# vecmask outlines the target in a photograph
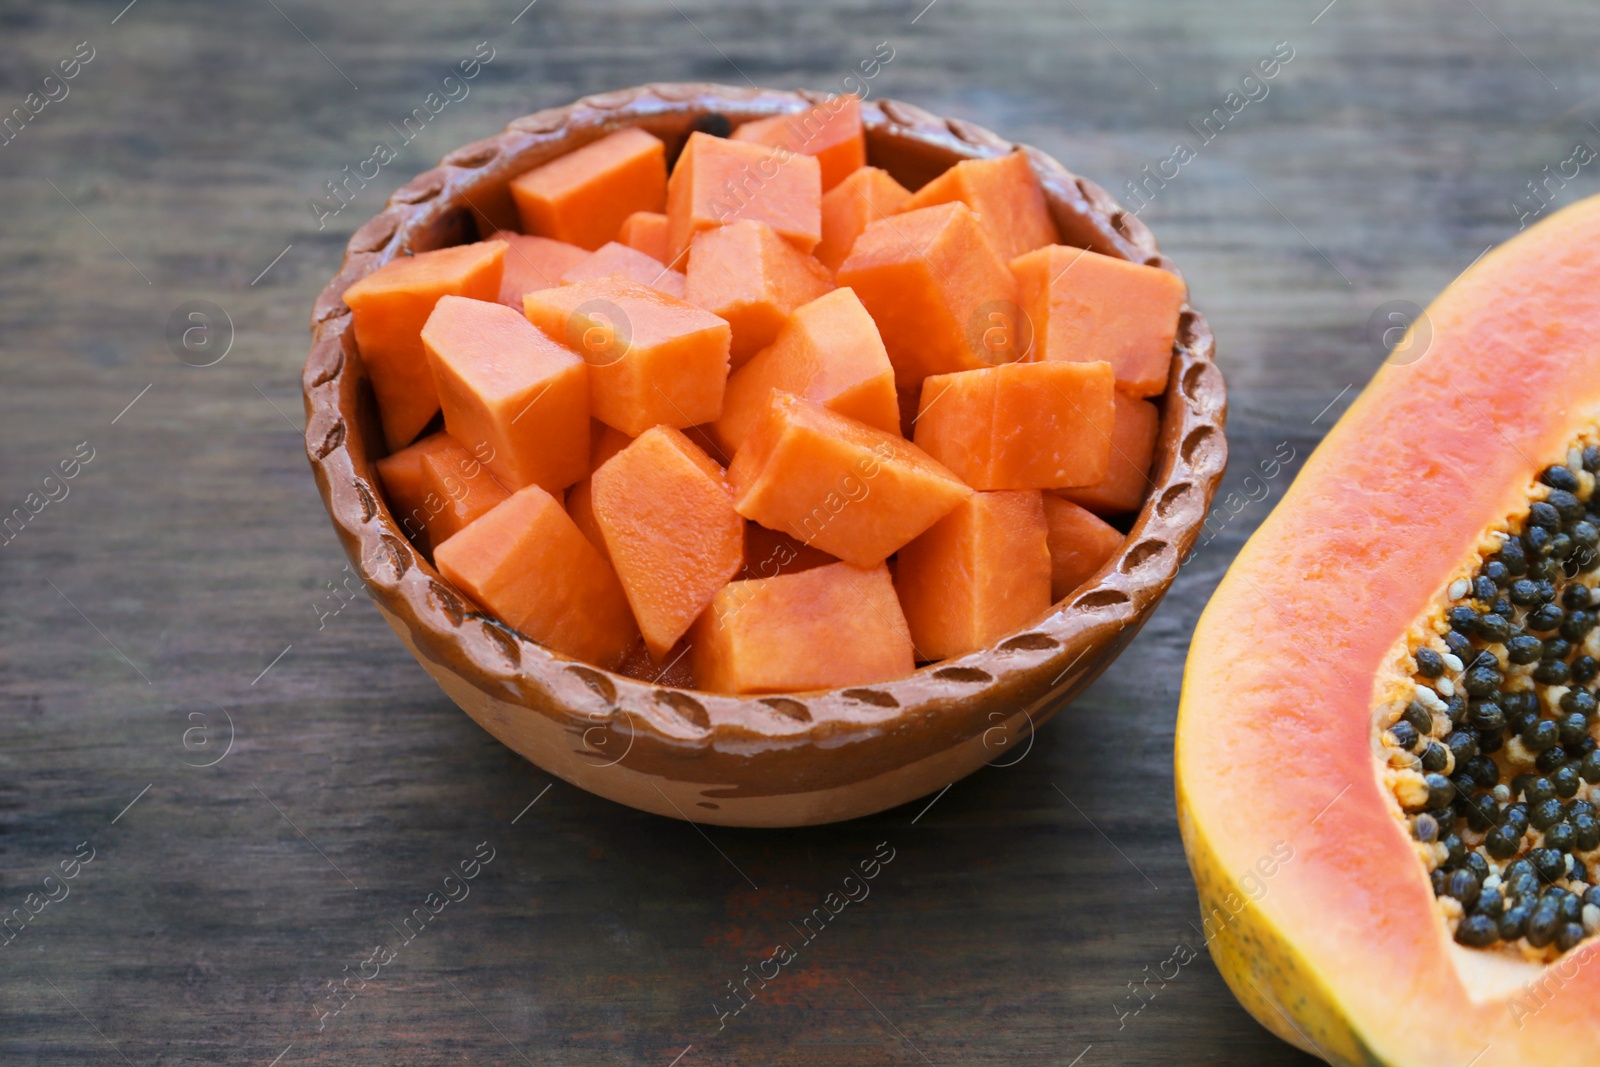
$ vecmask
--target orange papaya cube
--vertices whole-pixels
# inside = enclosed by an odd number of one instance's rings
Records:
[[[778,531],[771,530],[756,523],[746,521],[745,526],[744,553],[745,563],[737,576],[738,580],[774,577],[780,574],[796,573],[816,567],[839,562],[836,558]]]
[[[668,269],[662,262],[624,244],[609,242],[566,271],[562,278],[563,284],[606,277],[617,274],[682,299],[685,292],[685,277],[682,272]]]
[[[1018,363],[928,378],[923,384],[914,442],[972,486],[982,490],[1049,488],[1094,485],[1103,479],[1110,468],[1115,413],[1114,382],[1109,363]]]
[[[813,253],[829,270],[836,272],[848,256],[856,240],[868,225],[904,210],[912,194],[884,170],[864,165],[824,193],[821,202],[821,239]]]
[[[522,174],[509,184],[525,233],[557,239],[593,251],[612,239],[626,218],[635,211],[662,211],[666,200],[667,175],[664,145],[659,139],[638,127],[626,127]]]
[[[767,406],[774,390],[806,397],[831,410],[891,433],[899,433],[898,403],[894,385],[893,370],[873,320],[851,289],[836,289],[795,310],[775,342],[729,376],[722,417],[715,423],[718,438],[730,453],[736,451]]]
[[[1166,388],[1181,308],[1188,296],[1184,282],[1172,272],[1076,248],[1054,245],[1017,258],[1010,265],[1018,283],[1018,301],[1030,319],[1034,340],[1034,360],[1109,361],[1115,372],[1119,389],[1137,398],[1161,394]]]
[[[618,242],[642,252],[663,263],[669,258],[667,239],[667,219],[664,213],[649,211],[637,211],[627,217],[623,222],[616,237]]]
[[[732,332],[730,363],[735,369],[774,340],[793,310],[834,289],[830,274],[816,260],[795,248],[764,222],[743,220],[697,234],[692,240],[688,260],[685,299],[729,321]]]
[[[507,242],[498,301],[520,311],[524,293],[561,285],[561,275],[591,254],[586,250],[564,242],[541,237],[523,235],[510,231],[497,231],[491,239]]]
[[[691,630],[690,655],[698,688],[735,694],[803,691],[879,683],[910,674],[914,668],[913,644],[887,568],[881,563],[865,568],[839,562],[795,573],[729,583],[719,592]]]
[[[492,475],[486,465],[480,463],[458,445],[454,450],[439,450],[424,456],[421,463],[424,490],[443,502],[443,507],[430,519],[428,533],[435,552],[438,546],[509,497],[509,493]]]
[[[437,431],[375,462],[376,472],[391,514],[405,535],[425,551],[431,551],[428,535],[428,520],[444,506],[437,496],[430,501],[423,480],[422,460],[431,453],[446,451],[459,451],[469,459],[471,455],[446,433]]]
[[[1053,493],[1045,492],[1043,499],[1052,569],[1051,601],[1059,601],[1077,589],[1103,566],[1121,547],[1125,537],[1120,531],[1089,511]]]
[[[486,466],[502,484],[513,490],[534,483],[556,493],[587,474],[590,448],[589,369],[584,361],[534,328],[525,318],[503,304],[444,296],[421,331],[444,413],[446,431],[469,448],[487,444]]]
[[[1128,397],[1119,391],[1115,395],[1115,410],[1107,475],[1096,483],[1078,488],[1065,488],[1060,491],[1062,496],[1099,515],[1113,515],[1138,510],[1151,483],[1149,477],[1160,420],[1159,411],[1150,401]]]
[[[439,410],[439,401],[420,334],[437,301],[445,294],[494,301],[499,293],[506,244],[497,240],[440,249],[394,260],[348,287],[342,297],[351,310],[357,345],[372,382],[387,446],[394,451],[411,442]]]
[[[730,140],[759,144],[774,148],[782,148],[817,158],[820,167],[821,189],[828,191],[866,163],[866,147],[860,113],[860,98],[851,94],[838,94],[801,112],[779,115],[743,123],[732,132]]]
[[[1052,219],[1037,177],[1023,152],[1018,149],[1003,157],[961,161],[913,194],[905,209],[910,211],[956,201],[964,203],[974,212],[1005,261],[1058,241],[1058,231]]]
[[[697,131],[690,135],[668,181],[668,248],[673,262],[688,249],[692,238],[698,231],[744,219],[765,222],[802,251],[809,253],[820,239],[820,168],[815,158],[785,150],[724,139]]]
[[[1042,492],[1036,490],[978,492],[897,553],[896,586],[918,656],[926,660],[944,659],[979,650],[1030,623],[1051,606],[1052,564]]]
[[[992,317],[1015,312],[1015,281],[971,210],[959,202],[901,214],[869,224],[836,274],[836,284],[853,288],[876,322],[901,386],[913,386],[929,375],[974,369],[1018,358],[1022,353],[991,345]]]
[[[595,517],[650,653],[659,660],[679,640],[712,598],[743,567],[744,521],[735,511],[723,470],[679,430],[659,425],[648,430],[596,470],[592,478],[592,504]]]
[[[658,423],[684,429],[719,417],[727,378],[730,331],[725,320],[686,302],[626,278],[611,276],[529,294],[524,299],[525,316],[550,338],[578,353],[590,364],[590,414],[633,438]]]
[[[920,449],[897,435],[829,410],[814,401],[777,392],[735,455],[728,472],[739,514],[860,567],[874,566],[934,523],[972,493],[971,489]]]
[[[591,436],[590,468],[591,474],[574,484],[567,492],[566,505],[569,516],[596,548],[609,559],[609,553],[593,511],[592,500],[592,472],[632,442],[628,436],[596,420],[592,420],[595,431]]]
[[[520,632],[559,653],[608,668],[619,664],[640,635],[623,590],[612,568],[572,522],[557,499],[535,484],[516,492],[438,547],[434,559],[440,573],[478,606]]]

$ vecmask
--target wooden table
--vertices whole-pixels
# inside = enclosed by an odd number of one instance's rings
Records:
[[[77,846],[94,858],[0,955],[0,1061],[9,1064],[905,1064],[1283,1064],[1307,1061],[1239,1009],[1204,952],[1138,1007],[1129,989],[1202,935],[1174,816],[1170,746],[1190,628],[1230,558],[1378,363],[1367,320],[1386,301],[1425,301],[1519,222],[1514,198],[1582,141],[1598,145],[1600,12],[1575,0],[1533,8],[1495,0],[1398,6],[1370,0],[897,4],[511,3],[344,5],[110,0],[0,10],[0,113],[53,93],[0,150],[2,512],[63,490],[1,547],[0,912],[18,907]],[[1145,189],[1143,210],[1213,322],[1233,395],[1229,486],[1240,508],[1181,573],[1166,604],[1119,662],[1012,767],[987,769],[936,798],[849,825],[781,833],[698,828],[624,810],[552,780],[491,740],[443,697],[358,595],[306,470],[297,384],[309,307],[353,228],[408,176],[520,114],[586,93],[651,80],[713,80],[833,89],[885,42],[892,53],[870,88],[1032,142],[1120,194],[1187,142],[1195,156]],[[867,899],[845,909],[737,1016],[729,993],[862,858],[893,852]],[[493,50],[481,72],[337,215],[311,209],[435,90],[458,60]],[[451,902],[402,941],[403,922],[473,854],[493,857]],[[1207,132],[1195,132],[1233,90],[1257,96]],[[1593,165],[1554,196],[1562,204],[1595,189]],[[1293,453],[1282,475],[1245,483],[1263,459]],[[73,455],[93,455],[66,484],[44,479]],[[1277,49],[1275,77],[1241,85]],[[43,83],[66,60],[75,78]]]

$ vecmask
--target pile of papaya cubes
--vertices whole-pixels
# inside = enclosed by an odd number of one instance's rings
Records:
[[[560,654],[664,684],[731,693],[773,693],[869,684],[910,674],[919,664],[978,651],[1031,624],[1098,570],[1124,539],[1108,520],[1141,507],[1151,460],[1185,286],[1164,270],[1062,245],[1039,182],[1024,153],[959,162],[913,193],[868,160],[858,99],[840,95],[802,111],[732,126],[714,115],[684,139],[669,170],[667,144],[642,128],[621,128],[522,174],[510,186],[522,230],[398,259],[351,285],[345,294],[390,453],[375,465],[390,512],[418,548],[477,607]]]

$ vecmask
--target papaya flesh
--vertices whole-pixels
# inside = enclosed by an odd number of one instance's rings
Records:
[[[1440,295],[1306,463],[1282,501],[1241,551],[1199,621],[1191,644],[1177,726],[1176,770],[1179,823],[1200,896],[1204,934],[1219,970],[1248,1011],[1278,1036],[1334,1064],[1593,1064],[1600,1028],[1600,949],[1584,917],[1600,858],[1592,810],[1600,777],[1592,688],[1599,645],[1590,590],[1600,582],[1594,551],[1600,445],[1600,199],[1588,199],[1551,216],[1478,261]]]
[[[913,443],[789,393],[774,393],[767,409],[735,455],[727,473],[739,514],[862,568],[879,563],[972,495],[972,490]]]
[[[505,242],[508,246],[504,256],[502,279],[498,298],[499,302],[520,311],[523,305],[522,298],[526,293],[560,285],[563,274],[578,263],[590,257],[591,253],[574,245],[544,237],[530,236],[502,230],[495,233],[491,239]]]
[[[420,334],[436,303],[446,294],[493,301],[499,295],[507,244],[498,240],[428,251],[394,260],[349,286],[342,297],[351,310],[356,340],[371,379],[388,448],[394,451],[410,443],[439,410],[439,401]]]
[[[567,242],[592,251],[612,240],[626,219],[637,211],[661,212],[666,200],[667,174],[664,143],[639,127],[626,127],[520,175],[509,184],[525,232]]]
[[[862,568],[841,562],[774,577],[731,582],[722,588],[691,630],[690,655],[699,687],[716,692],[751,693],[821,689],[883,681],[911,673],[914,663],[913,645],[886,565]]]

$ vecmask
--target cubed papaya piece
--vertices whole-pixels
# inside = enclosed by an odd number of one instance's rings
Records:
[[[446,433],[437,431],[377,461],[376,472],[391,514],[403,533],[425,552],[431,552],[428,530],[429,520],[444,508],[444,501],[436,496],[430,500],[423,479],[423,458],[435,452],[458,453],[457,457],[475,461],[473,456]],[[487,446],[483,446],[479,453],[487,455]]]
[[[863,166],[824,193],[821,203],[821,239],[813,253],[829,270],[836,272],[848,256],[857,238],[872,223],[903,211],[911,196],[909,191],[885,171],[877,167]]]
[[[592,420],[590,463],[590,475],[578,481],[566,493],[566,505],[569,515],[589,540],[609,559],[608,550],[593,512],[592,501],[592,472],[631,442],[632,438],[597,420]]]
[[[686,300],[729,321],[732,333],[730,364],[736,369],[772,342],[795,309],[834,289],[830,274],[814,258],[798,250],[764,222],[743,220],[697,234],[692,241],[688,258]]]
[[[719,592],[691,630],[690,651],[697,687],[711,691],[737,694],[803,691],[879,683],[911,674],[915,664],[910,635],[888,571],[882,563],[863,568],[840,562],[796,573],[729,583]]]
[[[1062,496],[1100,515],[1114,515],[1137,510],[1152,484],[1148,476],[1153,459],[1160,418],[1158,409],[1149,401],[1129,397],[1118,391],[1115,397],[1115,410],[1108,469],[1105,477],[1093,485],[1061,489]]]
[[[724,471],[679,430],[661,426],[650,428],[596,470],[592,478],[592,508],[612,561],[651,655],[660,660],[683,635],[712,598],[743,567],[744,521],[735,511]]]
[[[660,261],[626,245],[616,242],[610,242],[568,269],[562,277],[563,284],[608,277],[614,274],[619,274],[639,283],[680,298],[685,296],[685,276],[682,272],[669,269]]]
[[[544,334],[581,355],[590,365],[590,413],[633,438],[654,425],[669,425],[680,429],[715,420],[721,412],[728,368],[730,330],[726,321],[684,301],[625,278],[611,276],[529,294],[524,299],[524,313]]]
[[[437,548],[434,559],[440,573],[480,608],[555,651],[608,669],[619,664],[640,636],[620,582],[611,567],[573,523],[557,499],[535,484],[517,491]]]
[[[837,289],[795,310],[773,344],[729,376],[722,417],[716,423],[717,436],[729,453],[736,451],[767,406],[774,390],[795,394],[890,433],[899,433],[898,407],[892,368],[873,320],[851,289]]]
[[[1018,301],[1030,319],[1034,341],[1034,359],[1062,361],[1107,361],[1113,366],[1119,389],[1137,398],[1162,394],[1167,384],[1180,312],[1188,294],[1184,282],[1172,272],[1076,248],[1054,245],[1017,258],[1010,265],[1018,283]]]
[[[509,184],[525,233],[554,238],[593,251],[612,239],[627,216],[637,211],[661,212],[665,205],[667,176],[664,146],[659,139],[637,127],[628,126],[522,174]]]
[[[816,567],[838,562],[836,558],[779,531],[772,530],[748,520],[745,524],[744,565],[737,576],[739,580],[774,577],[780,574],[796,573]]]
[[[927,661],[959,656],[988,646],[1043,614],[1051,604],[1052,565],[1042,493],[1038,490],[978,492],[897,553],[895,583],[918,656]]]
[[[1109,364],[1102,363],[1019,363],[932,377],[924,381],[914,441],[972,487],[983,490],[1048,488],[1094,485],[1105,478],[1110,466],[1115,415],[1114,380]]]
[[[754,144],[732,141],[696,131],[690,135],[674,167],[668,185],[668,248],[673,261],[687,249],[696,232],[743,219],[765,222],[802,251],[809,253],[820,239],[820,170],[816,158]]]
[[[449,434],[470,448],[486,442],[491,452],[484,462],[499,481],[512,490],[536,483],[555,494],[587,474],[590,447],[589,368],[583,360],[533,327],[524,316],[501,304],[458,297],[442,297],[422,331]]]
[[[494,478],[486,466],[480,463],[463,449],[434,451],[424,456],[421,463],[424,490],[443,502],[443,507],[430,519],[428,533],[435,551],[443,543],[509,497],[509,491]]]
[[[1017,359],[1023,354],[991,343],[994,316],[1015,314],[1015,281],[971,210],[962,203],[948,203],[869,223],[836,275],[836,284],[853,288],[877,324],[900,386],[913,386],[929,375],[977,368]]]
[[[860,567],[875,565],[937,521],[973,492],[952,473],[907,440],[791,394],[774,392],[768,406],[735,455],[728,472],[738,512],[746,517]]]
[[[905,209],[911,211],[957,200],[973,210],[1005,261],[1058,241],[1059,237],[1037,177],[1023,152],[1019,149],[1003,157],[963,161],[953,166],[913,194]]]
[[[560,285],[562,275],[570,268],[591,255],[587,250],[553,239],[519,234],[511,231],[497,231],[492,239],[507,242],[498,301],[521,312],[522,298],[526,293]]]
[[[663,213],[651,211],[636,211],[625,219],[616,236],[617,241],[646,254],[663,263],[669,259],[667,236],[667,217]]]
[[[740,125],[731,134],[731,140],[782,148],[817,158],[820,167],[821,189],[828,191],[866,163],[866,147],[860,113],[860,98],[852,94],[838,94],[803,111],[754,120]]]
[[[1081,586],[1117,552],[1125,539],[1122,533],[1091,512],[1053,493],[1045,492],[1043,499],[1052,569],[1051,601],[1060,601]]]
[[[356,341],[372,383],[387,446],[393,451],[410,443],[439,410],[439,401],[420,334],[437,301],[445,294],[492,301],[498,296],[507,245],[499,240],[433,250],[394,260],[346,288],[343,299],[351,309]]]

